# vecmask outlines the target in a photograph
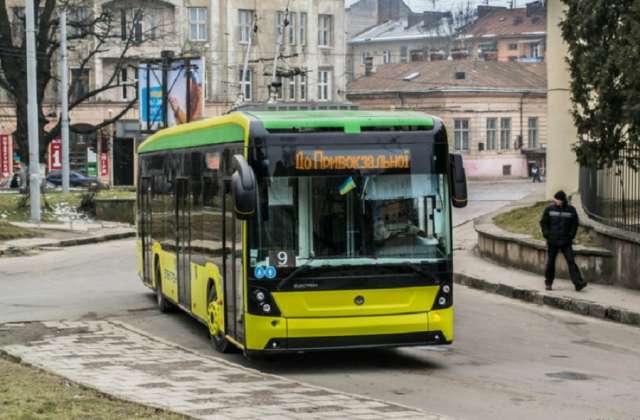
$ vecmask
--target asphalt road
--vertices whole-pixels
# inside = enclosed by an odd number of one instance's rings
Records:
[[[294,379],[332,388],[371,396],[461,418],[474,419],[640,419],[640,402],[637,397],[640,386],[640,329],[574,315],[544,307],[526,304],[456,286],[456,340],[452,346],[444,347],[308,354],[290,356],[267,361],[246,361],[239,354],[220,356],[230,360]],[[153,296],[136,278],[133,239],[42,253],[36,256],[0,259],[0,321],[94,318],[116,317],[151,333],[195,350],[220,357],[209,348],[205,327],[181,313],[162,315],[155,309]],[[492,211],[509,201],[530,192],[527,184],[472,185],[472,197],[476,197],[464,214],[458,213],[457,225],[482,212]]]

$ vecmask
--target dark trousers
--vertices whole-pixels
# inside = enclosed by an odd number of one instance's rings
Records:
[[[562,252],[566,260],[572,282],[576,285],[582,284],[583,280],[579,269],[575,262],[572,246],[571,244],[560,246],[548,244],[548,255],[545,276],[545,283],[548,285],[552,285],[555,275],[555,263],[558,252]]]

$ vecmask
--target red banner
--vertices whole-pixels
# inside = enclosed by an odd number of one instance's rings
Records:
[[[0,177],[5,178],[11,176],[12,170],[13,161],[12,150],[12,146],[9,135],[0,134]]]
[[[60,138],[55,138],[50,142],[49,146],[49,150],[48,157],[49,155],[48,163],[48,167],[49,171],[54,170],[62,170],[62,144]]]
[[[103,177],[107,177],[109,174],[109,160],[108,153],[106,152],[101,152],[100,157],[100,176]]]

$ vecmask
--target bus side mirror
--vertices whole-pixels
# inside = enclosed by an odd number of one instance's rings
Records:
[[[467,190],[466,173],[463,164],[463,159],[461,155],[457,154],[450,154],[450,175],[451,197],[453,207],[459,208],[463,208],[467,206]]]
[[[256,180],[254,172],[246,160],[242,155],[238,154],[233,156],[232,161],[232,173],[231,183],[232,195],[234,202],[234,209],[237,219],[246,220],[253,216],[256,210]]]

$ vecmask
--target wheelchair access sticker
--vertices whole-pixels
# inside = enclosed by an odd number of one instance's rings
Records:
[[[255,278],[260,279],[264,278],[266,274],[266,271],[264,266],[256,266],[254,270],[254,274]]]
[[[277,275],[277,271],[275,267],[271,266],[267,266],[265,270],[265,276],[269,279],[274,279]]]

